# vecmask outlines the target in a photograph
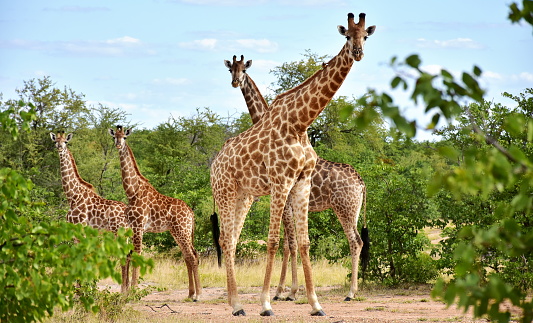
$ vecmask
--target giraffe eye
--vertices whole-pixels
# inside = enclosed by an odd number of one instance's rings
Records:
[[[368,38],[368,36],[364,36],[364,37],[365,42]]]

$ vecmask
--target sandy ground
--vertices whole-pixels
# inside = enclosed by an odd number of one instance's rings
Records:
[[[454,307],[446,308],[443,303],[431,299],[429,288],[402,289],[382,291],[363,290],[357,295],[358,299],[348,302],[343,301],[344,295],[336,291],[331,287],[317,288],[317,295],[324,310],[327,315],[323,317],[312,317],[308,314],[311,308],[307,303],[279,301],[271,302],[275,317],[261,317],[259,313],[261,308],[259,304],[260,287],[253,287],[239,293],[247,315],[243,317],[235,317],[231,315],[231,307],[227,304],[225,288],[204,288],[200,301],[195,303],[186,299],[187,291],[183,290],[154,291],[138,302],[130,304],[140,314],[136,317],[146,317],[146,321],[154,322],[171,320],[177,322],[331,322],[488,322],[484,320],[473,320],[471,314],[466,314]],[[299,298],[305,297],[300,293]],[[274,295],[273,288],[270,295]]]

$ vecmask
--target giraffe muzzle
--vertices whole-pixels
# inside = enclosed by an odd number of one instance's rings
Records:
[[[357,48],[353,50],[353,55],[355,60],[357,61],[361,61],[364,56],[363,49],[361,48]]]

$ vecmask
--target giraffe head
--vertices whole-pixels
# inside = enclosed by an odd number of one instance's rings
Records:
[[[374,25],[369,27],[365,29],[365,13],[360,13],[358,23],[354,23],[354,14],[349,12],[348,17],[348,29],[343,26],[339,25],[338,28],[340,34],[346,37],[351,49],[351,53],[356,61],[360,61],[364,55],[363,50],[365,42],[368,37],[374,33],[376,26]]]
[[[244,57],[242,54],[240,61],[236,61],[236,54],[233,57],[233,63],[227,60],[224,60],[225,65],[229,70],[231,74],[232,78],[232,86],[235,88],[240,86],[244,80],[244,77],[247,69],[251,67],[252,63],[252,60],[248,60],[245,64],[244,61]]]
[[[73,135],[74,134],[70,133],[69,134],[65,136],[65,131],[61,131],[56,134],[55,135],[52,131],[50,134],[51,139],[55,142],[55,145],[58,150],[58,151],[62,151],[67,148],[67,144],[71,139]]]
[[[108,130],[109,134],[114,138],[114,142],[117,149],[121,149],[125,147],[126,146],[125,142],[126,138],[130,135],[131,131],[131,129],[127,129],[124,131],[122,126],[118,125],[117,124],[116,129],[117,130],[109,129]]]

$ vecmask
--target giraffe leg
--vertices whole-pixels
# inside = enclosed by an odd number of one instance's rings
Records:
[[[298,279],[298,269],[297,264],[298,266],[297,257],[298,247],[296,237],[296,231],[294,227],[294,224],[291,216],[291,225],[293,226],[291,235],[289,237],[289,247],[291,258],[291,262],[292,282],[290,294],[286,297],[288,301],[292,301],[296,300],[296,294],[299,288]]]
[[[363,244],[363,242],[357,230],[357,223],[354,223],[352,219],[351,221],[341,221],[342,226],[349,243],[351,255],[352,269],[351,281],[350,285],[350,289],[345,301],[349,301],[353,299],[354,296],[358,289],[358,272],[359,260]]]
[[[133,238],[134,250],[137,254],[141,255],[142,249],[142,245],[143,233],[142,228],[135,228],[134,231]],[[132,267],[132,272],[131,287],[133,288],[137,287],[138,283],[139,275],[139,267],[134,265]],[[131,252],[129,258],[131,259]]]
[[[297,263],[297,249],[296,232],[292,212],[291,199],[289,195],[283,214],[283,221],[285,230],[284,239],[284,252],[282,268],[282,273],[280,279],[280,285],[278,288],[276,296],[281,292],[284,285],[284,281],[287,269],[289,255],[290,255],[291,263],[292,283],[290,293],[284,300],[291,301],[296,300],[296,294],[299,288],[298,282]]]
[[[128,266],[126,265],[121,265],[122,280],[121,289],[121,293],[123,293],[123,294],[128,292],[129,284],[129,279]]]
[[[308,232],[308,209],[310,185],[310,179],[308,180],[301,180],[297,182],[292,190],[292,205],[294,220],[295,218],[298,245],[302,262],[305,279],[308,301],[312,308],[311,315],[314,316],[323,316],[327,315],[323,311],[318,301],[314,287],[311,263],[309,252],[310,244]]]
[[[260,314],[262,316],[270,316],[274,315],[270,302],[270,285],[275,255],[279,246],[280,227],[284,209],[287,200],[288,192],[285,188],[285,185],[273,190],[274,191],[271,197],[271,207],[270,222],[267,245],[267,261],[263,286],[260,299],[262,307]]]
[[[198,270],[199,261],[197,253],[193,246],[193,232],[186,232],[178,226],[171,228],[171,234],[173,235],[174,239],[179,246],[183,254],[184,260],[185,261],[188,273],[189,285],[189,292],[188,297],[194,301],[198,301],[201,293],[201,288]]]
[[[246,196],[242,194],[233,192],[230,190],[222,190],[226,193],[222,199],[215,196],[215,201],[224,200],[226,203],[218,203],[221,228],[219,241],[224,254],[227,279],[228,299],[229,304],[232,308],[232,314],[235,316],[242,316],[246,315],[238,296],[235,269],[235,257],[236,245],[241,232],[245,217],[253,201],[253,196]]]
[[[333,205],[333,209],[337,216],[342,226],[348,241],[350,249],[352,266],[352,272],[350,285],[350,289],[345,301],[351,301],[358,289],[358,278],[359,260],[363,245],[363,242],[357,230],[357,224],[363,200],[361,196],[353,206],[341,205]],[[353,192],[343,192],[342,195],[353,194]]]
[[[287,231],[287,227],[288,226],[284,225],[285,230],[284,234],[283,243],[284,250],[283,253],[282,266],[280,274],[280,280],[274,297],[273,300],[283,300],[282,296],[281,296],[284,290],[286,275],[288,267],[288,262],[290,253],[289,248]]]

